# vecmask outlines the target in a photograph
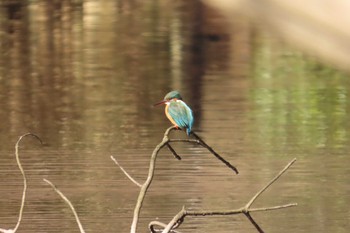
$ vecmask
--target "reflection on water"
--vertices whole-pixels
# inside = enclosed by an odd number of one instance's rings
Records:
[[[13,147],[19,135],[28,132],[37,133],[46,143],[42,147],[30,139],[25,139],[21,148],[21,157],[28,176],[29,187],[26,205],[20,232],[72,232],[78,230],[75,221],[67,206],[43,183],[42,178],[47,178],[54,182],[73,202],[87,231],[94,232],[124,232],[129,230],[133,208],[138,191],[111,162],[108,156],[115,155],[123,166],[140,182],[146,177],[149,155],[169,124],[162,110],[150,107],[170,90],[179,89],[195,113],[195,130],[214,148],[240,169],[240,176],[235,176],[203,149],[192,145],[175,145],[183,157],[183,161],[175,161],[166,149],[161,153],[157,165],[156,176],[145,201],[139,231],[144,231],[149,221],[158,218],[167,222],[184,205],[193,210],[208,209],[238,208],[294,157],[298,158],[297,164],[256,203],[256,207],[298,202],[298,207],[277,212],[257,213],[253,215],[267,232],[347,232],[349,211],[349,155],[349,83],[347,75],[317,63],[311,59],[273,42],[262,33],[254,31],[247,22],[237,20],[234,33],[227,32],[225,21],[218,15],[198,2],[128,1],[46,1],[36,0],[24,5],[22,1],[8,1],[0,3],[0,125],[2,147],[0,151],[0,228],[10,228],[16,221],[22,189],[22,181],[14,159]],[[218,218],[190,218],[183,226],[183,232],[230,232],[235,229],[240,232],[254,232],[252,226],[242,217],[222,217]],[[183,137],[178,131],[174,136]]]

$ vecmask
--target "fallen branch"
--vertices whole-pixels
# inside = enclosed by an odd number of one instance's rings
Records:
[[[251,206],[258,197],[271,185],[278,179],[280,178],[282,174],[286,172],[289,167],[297,160],[295,158],[283,169],[266,185],[260,190],[250,199],[246,205],[241,208],[232,210],[216,211],[192,211],[186,210],[184,206],[181,211],[173,217],[173,218],[167,225],[161,233],[167,233],[178,227],[179,223],[181,224],[184,220],[186,216],[206,216],[223,215],[227,215],[244,214],[259,232],[262,233],[264,232],[261,227],[257,224],[250,214],[252,212],[263,211],[276,210],[284,208],[292,207],[297,205],[297,203],[291,203],[289,204],[270,207],[260,208],[250,208]],[[151,232],[156,233],[153,231],[154,227],[150,224],[149,228]],[[162,224],[156,224],[159,226]]]
[[[23,179],[23,188],[21,204],[19,214],[18,220],[16,226],[15,225],[14,229],[7,229],[9,230],[4,229],[0,229],[0,232],[7,233],[15,233],[19,227],[21,222],[23,213],[26,196],[27,185],[27,181],[25,173],[20,161],[19,156],[19,144],[23,138],[27,136],[31,136],[35,138],[42,144],[42,142],[40,138],[36,135],[31,133],[28,133],[21,136],[20,136],[16,143],[15,147],[15,151],[16,161],[19,169],[22,175]]]
[[[80,221],[77,213],[74,207],[67,197],[52,183],[48,180],[47,179],[43,179],[46,183],[50,185],[54,190],[68,205],[72,211],[75,217],[77,223],[79,227],[81,233],[85,233],[85,232]]]

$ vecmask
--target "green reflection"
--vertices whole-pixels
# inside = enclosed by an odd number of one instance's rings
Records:
[[[338,71],[318,63],[313,60],[298,53],[272,44],[261,38],[254,55],[253,86],[250,93],[250,100],[252,104],[252,110],[249,114],[252,119],[252,126],[256,132],[256,139],[259,144],[272,150],[282,150],[289,145],[294,145],[294,148],[300,147],[311,150],[322,148],[333,149],[346,147],[349,140],[349,126],[347,119],[349,119],[349,91],[348,76]]]

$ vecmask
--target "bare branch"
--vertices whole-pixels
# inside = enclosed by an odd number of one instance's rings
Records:
[[[153,179],[156,159],[159,152],[165,145],[179,161],[181,158],[172,147],[169,143],[172,142],[186,142],[195,143],[200,145],[206,148],[220,160],[230,168],[238,174],[238,170],[232,165],[218,154],[210,147],[197,135],[193,131],[192,133],[198,140],[190,139],[185,140],[179,139],[169,139],[169,134],[172,130],[176,130],[176,127],[172,126],[167,129],[164,134],[162,141],[157,145],[153,151],[151,156],[148,174],[146,181],[141,185],[141,190],[140,190],[136,205],[134,209],[133,220],[131,227],[131,233],[136,233],[136,230],[140,212],[146,193]],[[115,162],[122,170],[126,174],[129,179],[138,184],[116,161]],[[172,228],[173,230],[174,226],[173,224]]]
[[[184,219],[186,217],[187,213],[187,212],[184,206],[183,206],[182,210],[176,215],[173,218],[167,225],[162,232],[163,233],[169,233],[179,221]]]
[[[161,222],[157,221],[153,221],[149,223],[149,230],[153,233],[157,233],[162,231],[159,229],[155,229],[156,226],[163,228],[163,229],[166,228],[167,225]],[[173,227],[173,229],[172,228],[171,232],[176,233],[181,233],[178,231],[174,230],[177,227]]]
[[[175,129],[174,125],[170,127],[165,131],[164,136],[161,143],[158,144],[153,151],[151,156],[148,175],[146,181],[142,184],[141,188],[134,211],[133,220],[131,227],[131,233],[136,233],[137,224],[138,222],[139,216],[143,202],[145,195],[153,179],[156,159],[159,151],[167,144],[169,140],[168,136],[171,131]]]
[[[176,159],[181,160],[181,158],[169,143],[166,144],[168,148],[172,153]]]
[[[141,187],[135,208],[134,209],[133,221],[131,227],[131,233],[136,233],[137,225],[143,202],[147,191],[153,179],[156,159],[160,150],[166,145],[177,159],[182,159],[171,146],[170,143],[174,142],[175,143],[179,142],[196,143],[208,149],[212,154],[230,168],[238,175],[238,171],[236,168],[223,158],[204,142],[198,135],[193,132],[192,133],[196,139],[169,139],[169,133],[177,128],[171,127],[165,131],[162,141],[154,149],[151,156],[148,174],[146,181],[140,186],[119,164],[112,156],[111,158],[134,183]],[[159,226],[164,228],[163,233],[166,233],[172,231],[181,224],[186,216],[195,216],[218,215],[224,215],[245,214],[246,216],[256,228],[259,232],[263,232],[262,230],[250,215],[250,212],[263,211],[275,210],[295,206],[298,204],[293,203],[280,206],[250,209],[252,204],[262,193],[265,190],[281,176],[295,161],[294,159],[275,177],[261,190],[254,195],[252,199],[243,207],[235,210],[217,211],[187,211],[184,207],[167,225],[158,221],[154,221],[149,224],[149,228],[151,232],[158,232],[154,227]]]
[[[223,215],[227,215],[244,214],[254,226],[258,231],[260,233],[265,232],[261,228],[252,217],[250,214],[251,212],[275,210],[285,208],[292,207],[298,205],[295,203],[291,203],[289,204],[270,207],[249,209],[250,207],[255,200],[272,184],[279,178],[280,178],[283,173],[297,160],[294,159],[284,168],[265,186],[254,195],[246,205],[238,209],[219,211],[188,211],[183,207],[181,211],[176,215],[173,218],[166,226],[162,232],[163,233],[167,233],[174,229],[175,224],[179,225],[183,221],[186,216],[206,216]]]
[[[19,216],[17,223],[13,231],[14,232],[16,232],[20,224],[22,218],[24,206],[26,195],[27,185],[27,181],[25,173],[22,166],[20,162],[19,155],[19,144],[23,138],[27,136],[31,136],[35,138],[42,144],[42,140],[36,135],[31,133],[28,133],[21,136],[20,137],[17,142],[15,146],[15,152],[17,164],[20,170],[23,177],[23,189],[21,205],[20,209]]]
[[[171,139],[170,138],[169,143],[172,142],[178,143],[179,142],[186,142],[190,143],[199,144],[201,145],[201,142],[199,140],[193,139]]]
[[[14,233],[16,232],[12,229],[7,229],[9,230],[3,229],[0,228],[0,232],[3,233]]]
[[[246,210],[248,210],[255,200],[271,185],[285,173],[288,169],[296,160],[296,158],[294,158],[291,162],[286,165],[285,168],[282,169],[269,183],[253,196],[250,201],[246,204],[245,209]]]
[[[251,208],[250,207],[249,212],[259,212],[264,211],[277,210],[281,209],[286,208],[297,206],[297,203],[291,203],[283,205],[282,205],[270,207],[255,208]]]
[[[174,143],[183,142],[193,143],[198,144],[205,148],[210,152],[217,158],[221,161],[232,170],[237,174],[239,174],[239,173],[236,167],[232,165],[226,160],[216,152],[200,138],[197,134],[192,131],[191,134],[198,139],[171,139],[170,138],[169,143],[174,142]]]
[[[20,161],[19,156],[19,144],[23,138],[27,136],[31,136],[35,138],[42,144],[42,140],[36,135],[31,133],[27,133],[21,136],[20,136],[15,145],[15,151],[16,161],[19,169],[22,175],[23,179],[23,188],[21,204],[19,214],[18,220],[14,229],[1,229],[0,227],[0,232],[7,233],[15,233],[19,227],[22,219],[24,207],[26,196],[27,185],[27,181],[25,173]]]
[[[81,233],[85,233],[85,232],[80,221],[77,213],[74,207],[67,197],[59,190],[58,190],[56,186],[48,180],[46,179],[42,179],[51,186],[54,190],[68,205],[71,209],[75,217],[77,223],[79,227]]]
[[[139,183],[130,175],[128,173],[117,161],[112,155],[111,158],[118,167],[119,165],[119,167],[122,171],[133,183],[139,187],[143,186]]]
[[[236,167],[231,164],[226,160],[222,157],[216,152],[200,138],[196,133],[192,131],[191,134],[199,141],[200,145],[201,145],[207,149],[209,151],[218,159],[237,174],[239,174],[239,173]]]
[[[262,229],[252,217],[249,212],[246,212],[244,213],[245,215],[249,220],[252,224],[257,230],[259,233],[264,233],[264,231]]]
[[[18,220],[14,229],[0,229],[0,232],[7,233],[15,233],[19,227],[22,219],[24,207],[26,196],[27,185],[27,181],[25,173],[20,161],[19,156],[19,144],[23,138],[27,136],[31,136],[35,138],[42,144],[42,140],[36,135],[31,133],[27,133],[21,136],[20,136],[16,143],[15,147],[15,151],[16,161],[19,169],[22,175],[23,179],[23,188],[21,204],[19,214]]]

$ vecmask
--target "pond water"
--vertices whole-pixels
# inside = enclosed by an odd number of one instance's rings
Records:
[[[168,222],[184,206],[191,210],[227,210],[241,207],[291,160],[297,157],[297,162],[254,203],[253,207],[266,207],[297,202],[299,206],[280,210],[252,213],[253,217],[266,232],[348,232],[350,213],[349,145],[350,137],[350,85],[348,76],[276,42],[263,32],[257,30],[246,22],[237,22],[233,28],[218,14],[196,1],[119,1],[75,0],[49,1],[37,0],[24,4],[19,1],[5,1],[0,4],[0,137],[0,228],[11,228],[16,224],[24,182],[15,161],[14,146],[19,136],[28,132],[36,133],[44,142],[42,146],[31,138],[25,138],[20,145],[20,157],[28,179],[28,191],[22,222],[18,232],[79,232],[71,210],[42,179],[49,179],[71,200],[79,215],[86,232],[129,232],[139,188],[129,181],[110,159],[111,154],[139,183],[146,179],[151,152],[161,140],[170,123],[165,117],[163,108],[153,108],[152,104],[162,99],[167,92],[175,89],[180,90],[186,102],[192,107],[195,117],[194,129],[208,144],[239,169],[240,174],[236,175],[204,149],[192,144],[178,144],[174,146],[183,158],[176,161],[167,149],[162,150],[157,161],[154,180],[147,194],[141,214],[138,232],[147,232],[147,224],[153,220]],[[181,227],[181,232],[257,232],[243,215],[218,217],[189,217]],[[183,132],[173,132],[173,138],[187,138]]]

